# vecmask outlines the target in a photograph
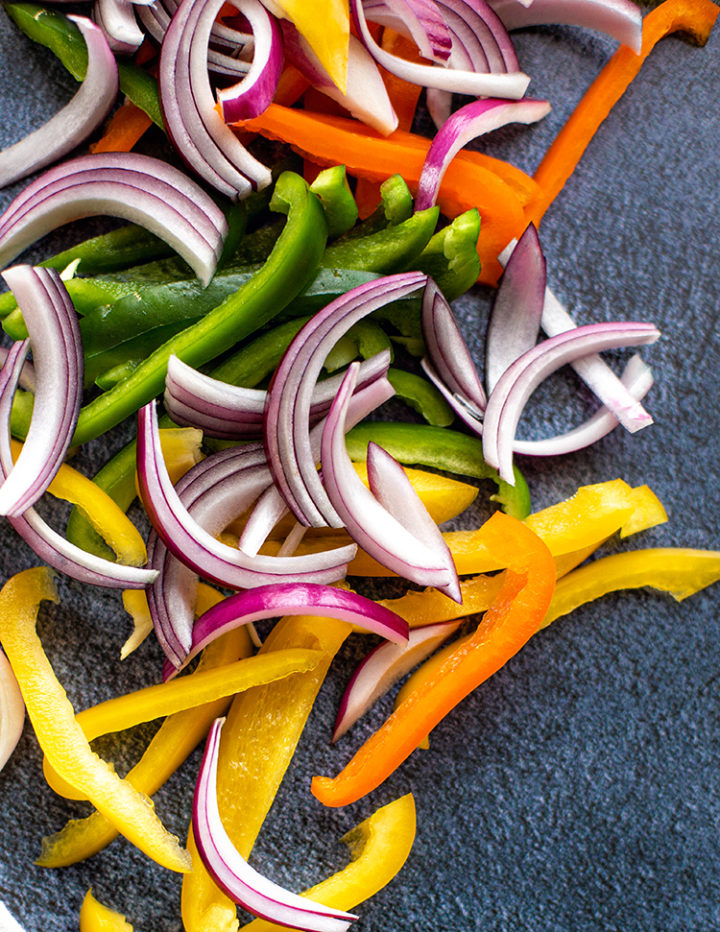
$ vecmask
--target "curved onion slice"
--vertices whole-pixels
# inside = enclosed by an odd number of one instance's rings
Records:
[[[550,110],[550,104],[546,101],[525,99],[516,101],[489,98],[468,103],[449,117],[435,136],[427,154],[420,177],[416,202],[416,210],[423,210],[435,204],[445,171],[457,152],[469,142],[479,136],[512,122],[530,124],[543,118]]]
[[[530,4],[522,5],[515,0],[489,0],[495,10],[508,29],[547,24],[575,25],[604,32],[621,43],[630,46],[635,52],[640,53],[642,39],[642,14],[640,8],[630,0],[535,0]]]
[[[435,540],[427,541],[428,534],[423,534],[422,540],[414,533],[422,523],[416,516],[409,519],[411,530],[385,507],[362,482],[355,471],[345,446],[345,417],[357,374],[357,364],[353,363],[348,370],[340,390],[331,408],[323,431],[321,457],[323,468],[323,481],[330,500],[352,538],[375,559],[398,574],[419,584],[435,586],[456,601],[460,600],[457,573],[446,545],[438,547]],[[406,508],[408,498],[403,490]],[[404,483],[408,481],[401,469]],[[425,507],[418,501],[418,508]]]
[[[231,629],[259,620],[289,615],[308,615],[341,619],[385,638],[393,643],[405,645],[408,640],[408,625],[397,613],[355,592],[330,586],[301,583],[279,584],[259,587],[230,596],[206,611],[195,623],[191,650],[185,662],[192,660],[205,646]]]
[[[118,92],[118,71],[116,61],[100,29],[85,17],[71,16],[81,32],[87,46],[88,62],[85,78],[72,100],[44,125],[1,153],[0,158],[0,188],[31,174],[67,154],[88,137],[104,120],[114,103]]]
[[[412,39],[423,57],[441,63],[448,61],[452,48],[452,39],[447,24],[434,0],[364,0],[363,7],[367,20],[390,28]]]
[[[519,71],[519,63],[515,49],[506,27],[492,7],[484,0],[436,0],[437,5],[446,21],[452,36],[452,52],[450,58],[450,67],[467,67],[479,71],[485,70],[495,73],[510,73]]]
[[[273,528],[288,510],[287,504],[278,489],[273,484],[263,493],[247,520],[240,539],[239,546],[248,553],[257,553]],[[393,397],[394,389],[385,376],[389,363],[389,351],[383,351],[367,362],[377,360],[384,363],[384,371],[367,386],[357,387],[349,402],[344,429],[349,430],[381,404]],[[314,463],[320,459],[322,434],[324,427],[324,420],[314,426],[310,432],[309,437],[311,451]],[[342,386],[342,376],[337,388]]]
[[[271,180],[271,171],[252,156],[216,110],[207,70],[208,45],[214,20],[225,0],[183,0],[172,19],[162,44],[159,67],[159,90],[162,109],[169,136],[186,163],[207,182],[229,197],[246,196],[254,189],[267,186]]]
[[[360,41],[351,35],[349,41],[346,92],[342,92],[332,80],[305,39],[289,21],[283,19],[281,23],[287,59],[312,83],[313,87],[348,110],[351,114],[383,135],[388,135],[397,129],[398,121],[386,88],[375,61]]]
[[[223,826],[218,807],[216,786],[218,754],[223,719],[217,719],[211,727],[196,787],[193,805],[193,832],[199,853],[208,871],[220,888],[233,900],[252,913],[272,922],[312,932],[345,932],[356,917],[351,914],[328,908],[281,888],[255,871],[240,854],[234,846]]]
[[[21,736],[24,724],[25,706],[21,691],[10,663],[4,653],[0,649],[0,770],[2,770],[17,744]]]
[[[36,387],[36,381],[34,368],[31,362],[26,360],[23,366],[18,382],[19,386],[27,391],[34,392]],[[9,348],[4,346],[0,348],[0,368],[5,365],[9,352]]]
[[[73,578],[85,583],[115,588],[143,588],[155,579],[156,571],[118,564],[95,556],[73,545],[47,525],[33,508],[28,508],[21,517],[10,517],[8,521],[42,561]],[[10,443],[9,421],[13,395],[28,347],[28,341],[13,343],[0,374],[0,472],[3,478],[8,475],[13,466],[13,461]]]
[[[144,39],[144,35],[137,22],[134,3],[129,0],[95,0],[93,14],[96,22],[106,38],[109,46],[115,53],[130,55],[137,51]]]
[[[265,443],[268,461],[275,483],[297,520],[307,525],[342,527],[342,521],[333,509],[318,477],[309,436],[309,414],[313,390],[327,354],[341,336],[356,322],[380,307],[409,295],[426,284],[427,276],[417,271],[382,277],[354,288],[319,311],[296,335],[278,366],[269,390],[265,414]]]
[[[223,118],[227,122],[250,119],[264,112],[274,96],[283,63],[282,39],[279,24],[258,0],[234,0],[235,8],[248,20],[253,36],[253,59],[249,71],[242,81],[230,87],[218,89],[217,96]]]
[[[403,646],[388,642],[382,643],[372,650],[356,668],[341,699],[332,736],[333,743],[345,734],[372,706],[382,696],[410,670],[429,656],[438,647],[454,634],[462,624],[462,619],[421,626],[410,630],[407,644]]]
[[[503,372],[520,356],[537,344],[543,310],[546,284],[546,264],[536,227],[530,223],[521,237],[508,260],[493,302],[485,343],[485,380],[487,391],[491,392]]]
[[[74,306],[57,272],[51,269],[16,266],[2,273],[22,311],[29,335],[37,378],[33,412],[26,440],[17,461],[0,487],[0,514],[19,516],[42,496],[63,462],[75,428],[81,404],[83,361],[81,337]]]
[[[263,414],[268,392],[262,390],[235,386],[212,378],[185,364],[174,355],[168,361],[164,401],[167,412],[177,424],[199,427],[206,435],[227,439],[262,438]],[[314,420],[326,413],[342,381],[342,375],[336,375],[316,384],[309,416]],[[389,354],[382,353],[361,364],[360,388],[387,372],[389,364]]]
[[[620,323],[600,323],[584,326],[548,339],[524,354],[504,372],[488,399],[483,428],[483,455],[488,464],[497,467],[501,477],[513,485],[512,454],[516,428],[525,405],[533,391],[546,377],[571,360],[612,348],[642,345],[654,342],[659,336],[659,332],[653,325],[636,322]]]
[[[175,486],[182,504],[191,516],[208,533],[215,537],[233,520],[243,514],[272,482],[261,443],[246,445],[212,454],[188,471]],[[176,667],[181,664],[191,644],[195,597],[198,576],[169,552],[153,530],[148,541],[148,557],[150,565],[158,571],[158,576],[148,593],[148,602],[157,638],[167,657]]]
[[[249,556],[218,541],[200,526],[183,505],[167,473],[160,444],[155,407],[152,403],[140,409],[138,433],[138,479],[143,500],[152,524],[166,546],[178,559],[203,577],[220,585],[240,589],[281,581],[297,581],[331,583],[344,577],[348,561],[353,558],[355,547],[347,546],[317,554],[294,557]]]
[[[409,82],[452,92],[480,96],[504,97],[514,99],[521,99],[527,88],[530,78],[521,72],[497,74],[480,73],[470,70],[461,70],[414,63],[406,61],[382,49],[374,40],[367,24],[361,0],[350,0],[350,8],[362,41],[375,60],[387,70]]]
[[[14,199],[0,218],[0,266],[4,266],[38,238],[69,221],[84,217],[106,214],[123,218],[143,226],[169,244],[193,269],[203,284],[207,284],[214,273],[228,227],[222,212],[200,187],[165,161],[135,153],[104,153],[83,156],[50,169],[29,185]]]
[[[457,395],[465,406],[478,416],[486,407],[486,396],[471,354],[459,329],[449,304],[434,280],[429,279],[425,288],[422,305],[422,330],[427,350],[432,363],[432,368],[423,361],[423,367],[435,382],[434,372],[449,390],[449,395]]]

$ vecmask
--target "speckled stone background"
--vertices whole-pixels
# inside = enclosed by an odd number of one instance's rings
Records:
[[[281,794],[257,846],[256,866],[297,890],[336,870],[345,860],[339,837],[378,806],[412,789],[419,809],[417,841],[402,875],[360,911],[360,932],[622,930],[626,932],[708,932],[720,928],[720,749],[718,680],[720,591],[716,587],[680,605],[663,595],[643,591],[607,597],[546,629],[431,735],[431,751],[417,754],[373,796],[343,810],[325,810],[308,793],[312,773],[335,773],[391,708],[390,697],[333,750],[327,740],[337,699],[363,646],[354,640],[333,669]],[[677,545],[719,547],[720,421],[718,400],[720,281],[718,205],[720,198],[720,29],[701,50],[677,36],[661,42],[593,142],[541,227],[552,286],[582,322],[620,318],[653,320],[664,331],[661,342],[643,351],[658,377],[647,403],[657,423],[637,436],[616,432],[588,452],[545,462],[523,462],[536,508],[571,494],[579,484],[621,476],[633,484],[647,482],[661,495],[671,517],[668,524],[625,542],[628,547]],[[43,784],[38,748],[28,728],[0,779],[0,896],[28,931],[69,932],[75,928],[82,896],[91,884],[100,899],[125,912],[138,932],[178,932],[180,879],[150,864],[121,839],[88,863],[53,873],[33,866],[41,838],[84,809],[55,797]],[[151,681],[161,656],[150,641],[122,665],[115,659],[129,628],[117,595],[61,582],[62,606],[44,613],[39,629],[54,665],[77,708]],[[554,111],[540,126],[497,132],[482,148],[531,172],[589,82],[612,53],[613,44],[579,29],[540,29],[516,35],[521,64],[532,76],[531,93],[551,100]],[[75,86],[50,54],[27,42],[0,12],[0,146],[6,146],[54,112]],[[571,423],[591,409],[591,401],[564,375],[536,396],[523,423],[524,433],[538,435]],[[157,810],[175,832],[185,834],[198,753],[157,797]],[[459,303],[468,339],[478,347],[490,295],[481,289]],[[5,525],[0,528],[0,572],[3,578],[35,562]],[[34,255],[47,255],[80,234],[66,231],[45,239]],[[79,465],[92,472],[108,455],[101,442],[86,450]],[[107,754],[123,755],[111,738],[101,748]],[[0,209],[19,188],[0,192]]]

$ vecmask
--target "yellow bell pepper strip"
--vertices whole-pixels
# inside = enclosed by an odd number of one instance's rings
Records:
[[[63,463],[47,490],[53,496],[75,505],[84,513],[94,528],[103,538],[114,553],[119,562],[133,566],[144,566],[147,560],[145,545],[141,535],[126,515],[105,492],[89,479],[68,465]],[[12,455],[16,460],[23,445],[12,439]]]
[[[309,0],[272,0],[267,5],[270,9],[277,8],[276,12],[292,21],[311,47],[332,80],[342,92],[346,93],[350,30],[348,0],[324,0],[320,2]]]
[[[44,600],[58,601],[51,571],[44,566],[22,571],[8,581],[0,592],[0,641],[17,677],[30,719],[41,747],[58,774],[68,780],[102,812],[125,837],[151,858],[171,870],[184,872],[190,869],[190,859],[175,837],[166,830],[154,812],[152,801],[119,777],[110,766],[93,752],[75,718],[73,709],[44,652],[35,627],[40,602]]]
[[[413,794],[407,794],[380,808],[340,839],[350,848],[352,860],[345,868],[300,894],[314,901],[336,909],[350,910],[371,897],[390,882],[402,868],[412,848],[416,831],[416,815]],[[263,919],[256,919],[242,927],[243,932],[282,932],[283,927]]]
[[[84,897],[79,918],[79,926],[80,932],[134,932],[131,924],[127,922],[125,916],[101,904],[92,894],[91,888]]]
[[[454,650],[425,689],[412,695],[365,743],[339,775],[334,778],[315,776],[310,789],[320,802],[329,806],[341,806],[355,801],[377,787],[407,759],[422,738],[464,698],[505,664],[525,644],[538,628],[547,611],[555,585],[555,565],[547,546],[520,521],[498,512],[484,524],[479,533],[482,544],[506,570],[500,590],[472,637]]]
[[[268,654],[245,658],[218,668],[210,669],[144,688],[128,694],[108,700],[78,713],[75,718],[88,742],[103,735],[128,729],[149,721],[169,715],[290,676],[295,673],[303,673],[313,669],[323,656],[321,652],[303,649],[288,649]],[[44,768],[46,780],[58,794],[71,798],[81,799],[87,797],[76,791],[76,783],[53,772],[51,761],[46,757]]]
[[[148,745],[140,760],[128,773],[125,779],[148,796],[152,796],[181,765],[205,737],[213,721],[226,713],[232,697],[225,697],[170,716],[163,722]],[[36,865],[52,868],[67,866],[90,857],[111,843],[119,833],[100,812],[96,812],[86,818],[71,820],[57,833],[43,839],[40,857],[36,860]],[[250,656],[254,650],[247,628],[243,626],[229,632],[212,643],[202,652],[196,672],[224,666],[237,659]],[[212,592],[210,587],[202,587]]]
[[[657,42],[668,34],[678,31],[688,32],[699,45],[704,45],[720,12],[718,6],[710,0],[667,0],[646,16],[643,22],[641,51],[639,55],[627,46],[621,46],[597,76],[545,154],[534,175],[542,191],[538,201],[527,211],[527,220],[538,225],[545,212],[570,177],[597,130],[634,79]]]
[[[544,541],[556,559],[590,547],[595,548],[614,533],[634,533],[668,520],[665,511],[658,499],[647,486],[632,488],[622,480],[618,479],[579,488],[572,497],[533,514],[524,519],[524,523]],[[482,545],[478,530],[444,532],[444,538],[449,547],[459,575],[483,573],[501,568],[491,553]],[[348,575],[379,577],[393,574],[360,549],[348,568]],[[340,544],[340,536],[336,534],[322,537],[307,535],[296,552],[305,553]],[[580,556],[576,555],[568,560],[570,568]]]
[[[351,630],[351,625],[338,620],[300,616],[284,618],[273,628],[260,651],[260,655],[288,648],[300,648],[324,651],[323,658],[312,671],[293,677],[294,682],[282,681],[247,691],[234,699],[223,728],[218,767],[218,801],[223,823],[235,847],[247,859],[291,759],[317,694],[332,660]],[[205,869],[189,836],[188,849],[192,854],[193,869],[183,880],[181,906],[185,932],[237,932],[237,907],[216,885]]]
[[[652,548],[620,553],[601,558],[570,573],[559,582],[542,626],[545,627],[558,618],[571,612],[579,606],[614,591],[634,588],[649,587],[668,592],[679,602],[720,579],[720,551],[698,550],[686,548]]]

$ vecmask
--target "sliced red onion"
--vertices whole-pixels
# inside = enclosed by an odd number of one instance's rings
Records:
[[[2,770],[19,741],[24,726],[25,706],[22,694],[13,670],[6,656],[0,648],[0,770]]]
[[[138,449],[138,478],[143,501],[153,526],[169,550],[182,562],[203,577],[222,586],[239,589],[280,581],[332,583],[344,577],[347,564],[353,557],[356,547],[346,546],[314,555],[280,558],[260,555],[251,557],[218,541],[200,526],[183,505],[171,482],[162,456],[155,407],[153,402],[139,410]]]
[[[309,414],[313,391],[327,354],[337,341],[352,325],[378,308],[409,295],[426,284],[428,276],[418,272],[408,272],[384,277],[359,286],[332,302],[316,314],[298,333],[288,348],[275,373],[269,391],[265,414],[265,446],[274,481],[297,520],[306,525],[341,527],[343,522],[332,507],[319,479],[309,437]]]
[[[87,17],[69,16],[79,28],[87,46],[88,62],[85,78],[73,99],[43,126],[4,151],[0,155],[0,188],[29,175],[64,156],[89,137],[107,116],[117,97],[118,89],[118,73],[116,61],[101,31]]]
[[[263,112],[273,99],[283,64],[282,38],[278,22],[258,0],[234,0],[234,4],[247,20],[252,31],[254,55],[250,69],[243,81],[230,87],[218,89],[217,96],[223,118],[227,123],[254,118]]]
[[[36,380],[34,368],[31,362],[26,360],[21,371],[18,383],[20,387],[30,392],[34,392],[36,387]],[[0,349],[0,368],[5,365],[9,352],[9,348],[2,346]]]
[[[33,508],[28,508],[21,517],[10,517],[8,521],[42,561],[54,568],[84,583],[115,588],[143,588],[155,579],[156,571],[114,563],[95,556],[71,544],[63,537],[49,527]],[[1,478],[7,476],[13,468],[9,424],[13,395],[30,341],[13,343],[0,374],[0,468]]]
[[[652,418],[640,403],[636,396],[630,393],[618,377],[598,354],[591,354],[570,363],[577,374],[605,406],[612,410],[623,426],[632,433],[653,423]],[[546,287],[541,324],[543,331],[551,337],[575,328],[577,324],[549,287]],[[498,257],[502,264],[506,263],[515,244],[513,240]]]
[[[102,214],[121,217],[141,225],[165,241],[180,254],[206,285],[212,278],[228,227],[222,212],[200,187],[165,161],[134,153],[103,153],[83,156],[50,169],[29,185],[14,199],[0,218],[0,266],[4,266],[38,238],[70,220]]]
[[[209,436],[227,439],[242,439],[261,438],[263,430],[263,414],[267,396],[266,391],[235,386],[212,378],[185,364],[175,356],[171,356],[168,363],[164,401],[167,412],[177,424],[199,427]],[[336,375],[316,384],[309,416],[314,421],[326,413],[342,381],[342,375]],[[389,354],[382,353],[361,364],[360,388],[387,372],[390,360]]]
[[[116,53],[130,55],[137,51],[144,39],[144,35],[137,22],[134,5],[130,0],[95,0],[93,12],[96,23],[104,35],[111,50]]]
[[[603,32],[639,53],[642,42],[642,14],[640,8],[631,0],[535,0],[530,4],[519,3],[515,0],[490,0],[492,6],[508,29],[547,24],[575,25]]]
[[[81,338],[75,308],[56,270],[27,266],[16,266],[2,273],[22,312],[28,330],[37,376],[33,413],[25,442],[17,461],[0,487],[0,515],[19,516],[41,497],[61,466],[73,435],[80,409],[83,377],[83,358]]]
[[[195,623],[191,650],[185,662],[190,661],[208,644],[228,631],[251,622],[288,615],[309,615],[343,620],[387,639],[393,643],[405,645],[408,640],[408,624],[397,613],[367,598],[349,590],[329,586],[304,583],[281,583],[258,587],[228,597],[206,611]]]
[[[513,451],[524,455],[545,456],[555,456],[577,451],[593,444],[609,433],[619,424],[619,420],[609,408],[603,406],[581,425],[564,433],[551,438],[535,441],[514,440]],[[639,355],[634,355],[627,363],[621,379],[623,385],[635,399],[641,400],[651,388],[653,383],[652,372]]]
[[[175,487],[181,503],[206,532],[215,537],[232,521],[244,513],[272,481],[261,443],[245,445],[213,454],[195,466],[182,477]],[[158,576],[148,593],[148,604],[158,640],[170,661],[178,667],[190,649],[198,576],[169,552],[153,530],[148,541],[148,557],[150,565],[158,571]]]
[[[452,34],[452,51],[449,63],[451,67],[459,68],[468,67],[473,70],[482,71],[486,70],[493,73],[512,73],[520,70],[517,54],[506,27],[491,5],[484,0],[435,0]]]
[[[434,586],[457,601],[460,597],[456,570],[445,545],[441,548],[418,538],[413,531],[421,523],[416,516],[410,519],[411,530],[385,508],[359,478],[348,455],[345,444],[345,417],[357,375],[357,363],[352,363],[330,411],[323,431],[321,456],[323,467],[323,481],[329,498],[351,537],[370,555],[397,574],[422,585]]]
[[[183,0],[172,19],[162,42],[159,69],[159,94],[168,134],[184,160],[207,182],[229,197],[246,196],[254,189],[267,186],[271,181],[271,172],[251,155],[216,110],[207,70],[208,47],[214,20],[225,0]]]
[[[354,116],[383,135],[388,135],[397,129],[398,121],[377,64],[361,42],[352,35],[349,40],[346,91],[342,92],[332,80],[307,42],[288,20],[281,21],[287,59],[309,80],[313,87],[341,105]]]
[[[390,28],[412,39],[416,44],[421,55],[426,59],[440,63],[447,62],[452,48],[452,39],[447,25],[434,0],[363,0],[363,7],[367,20]]]
[[[521,237],[508,260],[493,302],[485,343],[485,381],[488,393],[492,390],[503,372],[520,356],[537,344],[543,310],[546,285],[546,264],[536,227],[531,223]]]
[[[311,932],[345,932],[356,917],[351,914],[332,909],[285,890],[256,872],[238,852],[224,829],[217,803],[217,765],[221,731],[224,719],[217,719],[211,727],[196,787],[193,806],[193,831],[198,850],[207,870],[221,889],[234,901],[252,913],[269,921]]]
[[[456,394],[475,416],[480,416],[486,405],[486,396],[471,354],[454,318],[450,305],[434,281],[429,278],[423,295],[422,312],[422,326],[425,343],[432,365],[423,364],[427,372],[435,372],[447,388],[450,395]]]
[[[526,403],[533,391],[546,377],[571,360],[608,349],[652,343],[660,336],[659,332],[653,325],[636,322],[621,323],[599,323],[577,328],[550,338],[524,354],[504,372],[488,399],[483,428],[483,455],[488,464],[498,468],[501,477],[513,485],[512,453],[516,429]]]
[[[513,101],[490,98],[469,103],[456,112],[446,121],[433,140],[426,157],[419,181],[416,202],[416,210],[422,210],[435,205],[445,171],[456,154],[470,141],[481,135],[512,122],[528,124],[538,121],[550,112],[550,104],[546,101],[528,99]]]
[[[238,545],[247,553],[257,553],[275,526],[287,512],[287,504],[275,485],[268,488],[259,499],[246,523]],[[348,431],[374,410],[394,395],[394,389],[385,376],[390,362],[390,351],[384,351],[367,361],[366,365],[377,362],[384,365],[384,371],[377,373],[375,379],[365,386],[357,386],[349,403],[345,426]],[[313,459],[316,463],[320,459],[322,435],[325,420],[312,427],[309,437]],[[342,384],[342,375],[332,396],[334,397]]]
[[[362,0],[350,0],[350,8],[361,39],[374,59],[390,72],[412,83],[456,93],[468,94],[474,96],[487,96],[519,99],[525,94],[530,78],[521,72],[496,74],[482,73],[471,70],[437,67],[409,62],[384,50],[375,42],[369,29],[363,10]]]
[[[382,643],[368,654],[355,670],[340,702],[332,737],[333,744],[341,737],[384,695],[404,676],[414,667],[425,659],[458,630],[463,620],[458,620],[427,625],[411,629],[407,643],[403,646],[387,642]]]

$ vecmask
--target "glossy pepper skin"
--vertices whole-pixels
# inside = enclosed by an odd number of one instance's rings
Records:
[[[329,806],[342,806],[355,801],[377,787],[402,764],[433,727],[465,697],[506,663],[538,629],[547,611],[555,585],[555,565],[549,550],[539,538],[519,521],[497,512],[483,526],[481,532],[485,545],[506,569],[500,589],[474,634],[451,652],[433,679],[398,708],[377,732],[371,736],[337,777],[313,777],[311,790],[320,802]]]
[[[302,178],[291,172],[284,172],[276,182],[270,208],[287,214],[287,223],[267,261],[253,278],[202,319],[166,342],[146,359],[126,378],[82,409],[73,440],[75,444],[86,442],[110,429],[163,391],[168,358],[173,354],[192,366],[202,366],[271,320],[301,291],[312,275],[323,254],[326,238],[326,226],[323,211],[316,196],[311,193]]]

